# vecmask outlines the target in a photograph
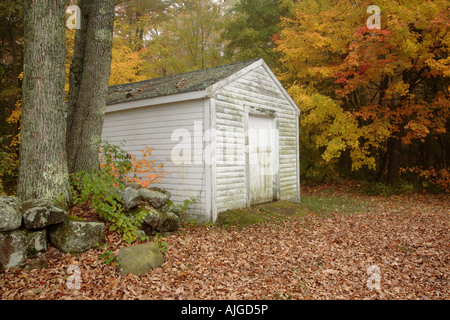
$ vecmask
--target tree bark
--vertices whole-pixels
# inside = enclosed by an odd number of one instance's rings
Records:
[[[393,132],[388,140],[388,152],[387,183],[391,185],[395,184],[399,180],[400,174],[402,139],[401,138],[403,135],[403,128],[404,124],[402,122],[401,124],[397,124],[398,128],[398,132]],[[399,93],[395,92],[392,96],[389,106],[391,110],[395,110],[399,108],[402,103],[402,99]],[[399,83],[399,81],[404,80],[403,76],[403,72],[397,70],[389,81],[392,83]]]
[[[67,148],[69,173],[75,173],[85,170],[99,169],[99,159],[98,155],[99,147],[98,143],[101,137],[108,91],[112,52],[114,16],[114,0],[80,0],[78,4],[82,15],[81,28],[76,33],[74,58],[70,73],[70,80],[67,125]]]
[[[17,194],[23,200],[39,198],[57,200],[64,205],[70,202],[70,189],[66,155],[65,132],[64,86],[65,78],[65,25],[64,0],[31,0],[25,2],[24,25],[25,33],[24,37],[25,41],[23,87],[23,103],[21,129],[20,162]]]
[[[401,145],[401,139],[397,135],[393,135],[389,139],[388,156],[388,160],[387,183],[392,185],[398,182],[400,173]]]

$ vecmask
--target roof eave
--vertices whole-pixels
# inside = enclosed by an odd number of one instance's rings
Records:
[[[118,103],[114,104],[107,105],[106,109],[106,113],[116,112],[121,111],[132,109],[164,104],[174,103],[178,102],[194,100],[202,99],[207,97],[207,90],[201,90],[199,91],[194,91],[176,94],[155,97],[144,99]]]

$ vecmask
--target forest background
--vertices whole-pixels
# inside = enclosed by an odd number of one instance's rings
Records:
[[[301,181],[308,183],[341,183],[347,180],[360,180],[368,192],[450,192],[450,128],[449,69],[450,19],[448,2],[444,0],[425,1],[276,0],[136,0],[118,1],[115,8],[114,35],[110,80],[110,85],[119,84],[166,76],[256,58],[263,58],[276,74],[301,109],[300,133],[301,159]],[[12,194],[16,193],[20,139],[24,45],[24,1],[5,0],[0,3],[0,193]],[[72,62],[75,30],[66,28],[66,93],[69,93],[69,72]],[[371,5],[380,6],[380,29],[369,29],[367,21],[372,16],[366,9]],[[68,6],[78,2],[66,1]]]

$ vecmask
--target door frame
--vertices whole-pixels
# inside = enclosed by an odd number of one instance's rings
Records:
[[[263,108],[259,108],[247,105],[244,105],[244,123],[245,145],[245,166],[246,188],[246,202],[247,206],[251,205],[250,173],[249,154],[249,141],[248,137],[249,121],[249,116],[262,117],[272,119],[273,124],[273,128],[279,132],[279,126],[278,119],[276,111]],[[273,197],[272,201],[280,201],[280,165],[279,167],[280,160],[279,145],[280,143],[279,134],[274,145],[274,157],[276,160],[277,172],[273,176]]]

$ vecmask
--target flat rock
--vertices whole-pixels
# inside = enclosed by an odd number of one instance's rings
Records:
[[[50,201],[41,199],[36,199],[34,200],[29,200],[22,203],[22,208],[23,220],[24,224],[27,229],[39,229],[44,228],[51,225],[58,224],[64,222],[66,215],[66,211],[52,204]]]

